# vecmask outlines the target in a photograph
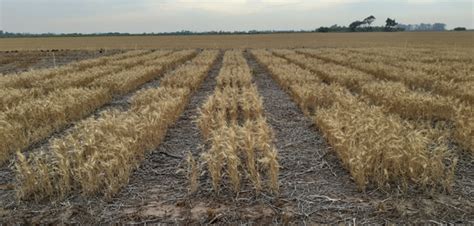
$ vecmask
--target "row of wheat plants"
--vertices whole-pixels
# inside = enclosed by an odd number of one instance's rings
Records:
[[[451,187],[456,160],[451,160],[445,147],[440,146],[433,149],[429,137],[422,132],[397,116],[385,113],[382,108],[370,105],[353,94],[346,88],[336,83],[327,84],[317,75],[267,51],[261,50],[254,50],[253,54],[261,64],[265,65],[274,78],[282,87],[286,89],[307,115],[313,119],[352,176],[359,188],[363,190],[370,184],[376,185],[380,188],[388,188],[392,186],[406,188],[411,184],[424,188],[440,188],[447,189]],[[446,165],[447,160],[451,165]]]
[[[83,70],[72,71],[46,79],[34,80],[28,80],[27,85],[23,84],[25,86],[18,88],[9,87],[5,88],[0,88],[0,112],[24,102],[25,102],[40,98],[53,91],[60,89],[65,89],[75,87],[82,87],[86,86],[95,80],[104,76],[117,73],[128,70],[133,67],[139,66],[156,58],[159,58],[169,54],[171,51],[158,51],[148,54],[116,60],[109,60],[108,63]]]
[[[308,57],[291,50],[273,50],[277,56],[283,57],[300,66],[311,71],[316,74],[323,80],[332,83],[336,82],[358,93],[364,94],[379,105],[382,105],[390,111],[395,112],[405,117],[410,118],[440,119],[449,120],[455,117],[456,111],[460,103],[455,99],[420,91],[413,91],[407,88],[403,83],[397,82],[388,82],[378,79],[370,74],[347,67],[327,62],[316,58]]]
[[[176,72],[167,73],[165,77],[170,84],[179,83],[183,77],[194,77],[194,83],[187,87],[177,88],[172,86],[164,85],[158,88],[151,88],[140,91],[131,97],[131,106],[127,111],[109,110],[102,112],[98,118],[91,117],[78,123],[72,130],[60,138],[54,139],[49,142],[48,152],[35,152],[26,157],[19,152],[16,164],[18,184],[17,193],[19,198],[24,199],[61,198],[75,191],[80,191],[84,195],[102,194],[107,197],[111,197],[127,184],[131,173],[143,159],[146,152],[158,146],[164,137],[168,128],[180,115],[187,103],[194,87],[198,86],[207,73],[217,56],[217,51],[203,51],[194,60],[176,69],[181,76],[174,77]]]
[[[458,63],[467,63],[472,64],[474,58],[469,50],[451,49],[444,50],[440,49],[430,49],[408,48],[350,48],[349,51],[366,54],[367,55],[374,55],[395,59],[396,61],[411,62],[415,62],[422,63],[422,69],[427,71],[437,70],[436,65],[434,69],[429,69],[428,65],[439,64],[442,68],[446,66],[446,67],[453,63],[456,65],[461,65]],[[472,65],[468,67],[472,69]]]
[[[123,71],[106,75],[95,80],[90,84],[83,86],[56,90],[43,97],[22,103],[12,108],[0,113],[0,164],[5,162],[13,152],[24,149],[34,143],[46,138],[52,133],[77,120],[91,113],[99,107],[112,100],[112,96],[126,93],[151,80],[161,75],[170,67],[181,63],[195,56],[195,51],[191,50],[184,50],[156,59],[153,57],[149,60],[155,64],[149,66],[139,65]]]
[[[353,57],[366,61],[376,61],[406,69],[409,72],[414,71],[427,74],[440,80],[458,82],[474,81],[474,71],[473,58],[469,56],[463,56],[465,57],[454,61],[443,61],[443,59],[428,61],[428,62],[418,59],[421,56],[411,56],[400,50],[396,55],[388,56],[371,53],[367,53],[358,49],[350,49],[342,51],[342,54],[348,54]],[[383,52],[380,48],[378,52]],[[429,56],[429,53],[427,53],[423,54]]]
[[[249,179],[257,193],[266,187],[262,182],[262,177],[268,177],[268,187],[272,192],[277,193],[279,189],[278,181],[279,167],[276,150],[273,144],[273,133],[264,116],[263,103],[256,87],[252,82],[252,75],[249,67],[241,51],[234,50],[225,52],[222,67],[216,79],[217,83],[215,91],[207,100],[200,109],[200,115],[198,119],[198,125],[207,144],[208,149],[201,155],[201,159],[205,165],[212,180],[213,189],[219,193],[221,184],[228,180],[234,192],[239,192],[245,180]],[[197,188],[197,171],[196,162],[190,155],[189,160],[191,164],[191,191],[195,192]]]
[[[402,83],[379,80],[373,75],[348,67],[326,62],[322,60],[295,53],[293,50],[275,50],[274,53],[279,56],[283,57],[315,73],[324,80],[330,82],[335,82],[345,86],[366,98],[371,102],[383,107],[388,112],[396,113],[405,118],[414,120],[423,119],[432,121],[443,120],[451,123],[455,123],[455,131],[453,138],[467,149],[473,151],[472,145],[467,145],[472,139],[468,136],[473,133],[474,128],[468,120],[472,114],[472,107],[468,103],[464,103],[455,98],[443,96],[426,92],[419,90],[415,91],[410,89]],[[436,131],[428,131],[432,133]]]
[[[43,80],[50,79],[54,77],[66,74],[71,72],[75,72],[85,70],[90,68],[99,66],[107,64],[113,61],[117,61],[129,58],[139,57],[147,54],[151,51],[139,50],[135,51],[130,51],[125,53],[108,56],[92,59],[85,60],[69,64],[56,68],[50,68],[33,70],[16,74],[8,74],[0,77],[0,88],[27,88],[31,87],[33,83]]]
[[[319,50],[305,49],[300,49],[298,52],[326,61],[351,67],[358,70],[371,74],[381,79],[393,81],[397,81],[405,83],[409,88],[415,90],[420,89],[446,96],[451,96],[459,99],[462,101],[472,104],[474,103],[474,80],[461,81],[457,82],[451,79],[442,79],[438,76],[419,71],[408,70],[404,68],[383,63],[378,60],[363,61],[349,55],[336,54],[326,51],[323,56]]]
[[[317,49],[318,55],[330,57],[332,59],[344,58],[346,64],[356,64],[362,62],[374,62],[396,67],[400,68],[406,71],[407,74],[412,74],[417,73],[423,77],[434,78],[437,80],[451,81],[456,82],[473,81],[474,79],[472,72],[474,68],[472,65],[472,57],[463,54],[455,58],[457,60],[447,60],[442,56],[438,56],[433,52],[426,52],[422,50],[414,50],[417,52],[413,52],[403,49],[398,49],[398,51],[388,54],[389,50],[388,51],[381,48],[375,48],[371,51],[367,51],[366,48],[347,49],[343,48],[339,48],[335,49]],[[436,60],[434,59],[427,61],[426,56],[431,58],[436,57]],[[447,53],[449,58],[452,53]],[[411,53],[417,53],[416,55]]]

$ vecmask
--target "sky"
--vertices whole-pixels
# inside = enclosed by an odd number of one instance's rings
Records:
[[[47,33],[45,32],[63,33],[128,32],[132,33],[153,32],[168,32],[184,30],[199,31],[295,30],[308,30],[323,26],[330,26],[335,24],[347,25],[356,20],[361,20],[368,16],[373,15],[377,18],[373,25],[383,25],[387,17],[395,18],[397,22],[406,24],[442,22],[447,24],[448,28],[459,27],[474,28],[474,0],[321,0],[0,0],[0,30],[16,32]]]

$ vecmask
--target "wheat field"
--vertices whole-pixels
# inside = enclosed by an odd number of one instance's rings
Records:
[[[122,222],[138,222],[149,219],[178,223],[198,223],[231,222],[282,223],[294,220],[305,222],[343,222],[347,219],[371,218],[370,223],[392,223],[424,222],[427,218],[440,222],[472,222],[474,181],[474,59],[471,33],[443,33],[357,34],[295,34],[211,37],[140,37],[48,39],[5,39],[0,42],[0,50],[19,49],[135,49],[54,67],[0,75],[0,222],[12,222],[22,219],[32,222],[107,222],[112,219]],[[75,218],[82,211],[85,218]]]
[[[380,32],[358,33],[316,33],[272,34],[250,35],[215,35],[171,36],[142,36],[120,37],[70,37],[32,38],[2,38],[0,42],[0,51],[17,50],[38,50],[61,49],[80,49],[84,50],[91,49],[123,49],[190,48],[285,48],[318,47],[438,47],[461,49],[470,48],[474,45],[472,41],[473,32],[402,32],[392,33]]]

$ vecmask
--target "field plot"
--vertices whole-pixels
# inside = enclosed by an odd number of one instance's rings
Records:
[[[83,50],[104,48],[105,49],[135,49],[190,48],[216,48],[220,49],[237,48],[297,48],[308,47],[312,48],[323,47],[408,47],[446,48],[457,49],[473,48],[473,44],[472,39],[474,32],[468,31],[466,32],[401,32],[389,33],[385,32],[337,33],[302,33],[243,35],[189,35],[141,36],[118,36],[96,37],[61,37],[17,38],[2,38],[0,45],[0,51],[23,50],[73,49],[76,50],[80,49]]]
[[[17,73],[33,69],[38,69],[52,67],[58,67],[72,62],[114,54],[124,52],[124,50],[61,50],[53,49],[55,50],[35,51],[28,50],[24,51],[8,51],[0,52],[0,74],[10,74],[15,72]]]
[[[286,48],[281,49],[215,49],[133,50],[75,62],[56,67],[0,75],[0,222],[60,223],[64,222],[85,224],[122,222],[139,223],[290,223],[409,223],[474,223],[474,60],[471,49],[385,47],[357,48]]]

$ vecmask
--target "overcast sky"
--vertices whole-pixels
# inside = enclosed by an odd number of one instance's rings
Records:
[[[450,28],[461,26],[473,29],[473,0],[331,0],[0,0],[0,29],[13,32],[31,32],[35,33],[52,32],[80,32],[84,33],[113,31],[138,33],[143,32],[166,32],[184,30],[201,31],[220,30],[231,31],[235,30],[300,29],[314,29],[320,26],[330,26],[334,24],[346,25],[355,20],[361,20],[370,15],[374,15],[377,19],[374,24],[382,25],[387,17],[394,18],[400,23],[406,24],[444,22]]]

